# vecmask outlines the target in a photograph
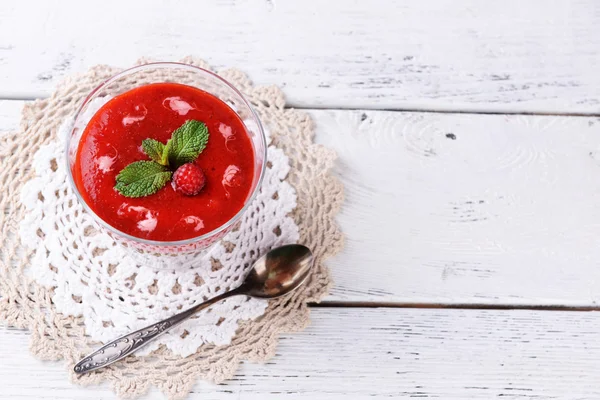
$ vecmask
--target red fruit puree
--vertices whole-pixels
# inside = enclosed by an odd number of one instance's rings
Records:
[[[85,201],[96,214],[110,225],[121,231],[136,237],[160,241],[173,241],[187,239],[204,234],[224,224],[242,208],[250,193],[254,172],[254,159],[253,146],[242,121],[230,107],[211,94],[189,86],[170,83],[159,83],[139,87],[115,97],[106,103],[91,119],[81,137],[73,170],[74,180]],[[125,197],[114,189],[116,177],[122,169],[132,162],[150,159],[141,149],[142,140],[150,138],[166,143],[174,131],[188,120],[197,120],[205,123],[209,131],[208,145],[195,161],[205,174],[206,184],[198,195],[186,196],[175,191],[170,182],[156,193],[145,197],[133,198]]]

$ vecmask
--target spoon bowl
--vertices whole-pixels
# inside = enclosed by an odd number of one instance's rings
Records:
[[[244,282],[238,289],[245,294],[258,298],[273,298],[282,296],[292,291],[305,282],[308,276],[313,263],[313,256],[311,251],[307,247],[300,245],[285,245],[272,250],[261,257],[253,266],[246,277]]]

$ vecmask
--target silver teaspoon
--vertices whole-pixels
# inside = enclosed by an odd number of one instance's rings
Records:
[[[241,285],[233,290],[222,294],[171,317],[121,337],[107,344],[84,358],[74,366],[74,370],[78,375],[105,367],[128,356],[168,331],[176,327],[196,313],[220,301],[235,295],[246,295],[257,298],[269,299],[281,296],[290,292],[297,288],[306,280],[313,263],[312,252],[307,247],[300,245],[285,245],[272,250],[257,260]]]

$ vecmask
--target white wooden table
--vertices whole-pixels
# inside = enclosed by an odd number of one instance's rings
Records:
[[[303,333],[283,337],[276,357],[266,365],[244,364],[234,379],[224,385],[196,384],[191,399],[353,399],[427,397],[447,399],[531,398],[540,399],[600,399],[600,314],[600,241],[600,3],[595,0],[513,0],[499,1],[457,0],[357,1],[225,0],[217,2],[115,1],[19,1],[0,3],[0,130],[15,129],[24,100],[47,96],[62,77],[100,63],[127,66],[142,55],[170,61],[191,54],[202,57],[216,67],[235,66],[244,69],[257,84],[276,84],[284,88],[290,106],[308,110],[317,124],[317,141],[338,150],[337,173],[346,186],[346,201],[338,220],[347,238],[345,250],[329,262],[335,284],[326,301],[312,310],[312,326]],[[69,384],[63,364],[40,362],[28,354],[28,332],[0,327],[0,399],[113,399],[110,387],[82,388]],[[155,390],[147,398],[163,398]]]

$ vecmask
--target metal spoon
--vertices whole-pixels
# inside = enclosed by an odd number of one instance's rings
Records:
[[[112,341],[83,359],[75,365],[74,371],[80,375],[106,366],[128,356],[169,330],[173,329],[198,312],[220,301],[235,295],[247,295],[253,297],[267,299],[278,297],[288,293],[300,286],[306,280],[313,263],[312,252],[307,247],[300,245],[286,245],[272,250],[257,260],[241,285],[235,289],[215,297],[169,318],[146,327]]]

